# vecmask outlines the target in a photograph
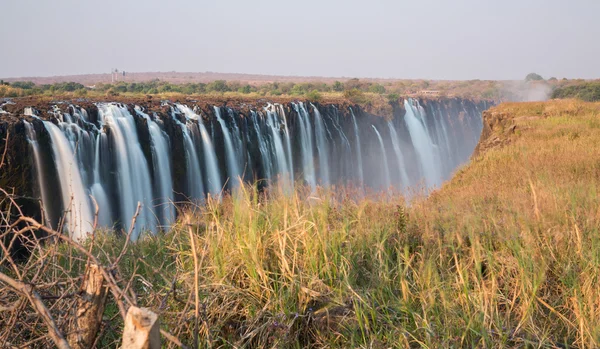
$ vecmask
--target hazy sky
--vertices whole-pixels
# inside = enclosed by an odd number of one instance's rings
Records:
[[[297,1],[275,0],[172,0],[168,1],[146,0],[0,0],[0,77],[42,76],[108,72],[112,67],[131,72],[157,71],[251,73],[267,74],[397,78],[460,79],[522,79],[528,72],[537,72],[545,77],[600,78],[600,0],[336,0],[309,0]]]

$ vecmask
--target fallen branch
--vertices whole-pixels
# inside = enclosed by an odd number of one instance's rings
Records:
[[[50,313],[37,293],[33,289],[33,287],[20,281],[14,279],[0,272],[0,281],[6,284],[19,293],[26,297],[42,318],[48,329],[48,335],[59,349],[70,349],[70,346],[61,333],[55,323]]]

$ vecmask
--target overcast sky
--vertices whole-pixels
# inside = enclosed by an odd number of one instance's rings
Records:
[[[110,72],[110,67],[133,72],[159,71],[244,73],[349,77],[450,79],[523,79],[527,73],[536,72],[545,77],[600,78],[600,0],[301,0],[294,1],[278,0],[166,0],[0,0],[0,77],[43,76]]]

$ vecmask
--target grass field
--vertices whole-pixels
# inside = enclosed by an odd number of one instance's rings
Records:
[[[257,192],[250,186],[244,186],[239,194],[183,211],[180,220],[171,231],[130,244],[117,267],[123,285],[138,303],[160,313],[162,327],[191,346],[196,339],[201,347],[308,347],[418,348],[469,347],[481,348],[538,347],[592,348],[600,346],[600,104],[565,100],[540,103],[503,104],[486,112],[486,138],[471,163],[457,172],[453,179],[428,197],[419,197],[406,204],[400,196],[365,197],[356,201],[347,193],[321,191],[312,194],[300,189],[293,195]],[[81,274],[85,259],[65,246],[49,245],[53,261],[44,265],[47,282]],[[120,341],[121,321],[116,307],[109,297],[99,345],[110,346]],[[92,243],[92,252],[104,261],[116,259],[126,239],[100,233]]]

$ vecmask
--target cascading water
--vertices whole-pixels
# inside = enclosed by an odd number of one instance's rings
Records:
[[[134,217],[139,203],[141,206],[134,227],[130,227],[125,221],[121,222],[125,229],[133,229],[132,238],[136,239],[142,230],[156,231],[156,221],[153,211],[152,200],[153,196],[149,170],[147,161],[142,151],[133,117],[126,108],[111,104],[99,105],[99,117],[110,131],[116,157],[117,169],[117,182],[119,186],[121,218]]]
[[[355,115],[351,107],[350,110],[352,117],[354,129],[355,137],[355,142],[357,161],[357,171],[358,175],[359,183],[362,186],[364,182],[363,164],[362,159],[362,154],[361,145],[360,134]]]
[[[308,113],[302,102],[297,104],[293,104],[300,121],[298,122],[301,136],[301,140],[302,166],[305,182],[311,187],[314,192],[317,182],[316,177],[316,173],[314,165],[314,161],[312,137],[312,127],[311,127]]]
[[[290,174],[289,162],[284,151],[283,143],[280,132],[281,132],[281,126],[277,114],[272,105],[269,105],[265,110],[267,114],[267,122],[266,123],[270,131],[273,142],[273,145],[276,163],[279,176],[278,180],[280,180],[284,190],[290,191],[293,183]]]
[[[324,186],[330,186],[329,169],[329,157],[328,153],[329,151],[327,141],[325,126],[321,115],[319,111],[315,106],[311,104],[313,107],[314,113],[315,125],[316,143],[319,156],[319,169],[321,184]]]
[[[186,106],[178,104],[177,106],[189,119],[197,121],[197,126],[199,130],[202,141],[202,144],[204,152],[205,168],[207,172],[207,186],[208,190],[212,195],[217,196],[220,194],[222,188],[218,165],[214,148],[210,137],[204,125],[201,117],[190,108]]]
[[[388,127],[390,132],[390,136],[396,157],[398,165],[398,169],[401,179],[401,187],[409,187],[410,183],[406,169],[406,166],[399,142],[399,138],[396,131],[392,121],[388,121]]]
[[[289,128],[288,127],[286,115],[285,111],[282,105],[277,105],[277,111],[281,117],[281,120],[283,124],[284,129],[283,130],[285,137],[285,143],[287,155],[288,168],[290,172],[289,175],[292,186],[294,182],[294,170],[291,145]]]
[[[255,133],[257,138],[259,151],[260,153],[263,166],[264,179],[270,182],[273,175],[273,169],[274,165],[271,157],[271,153],[269,149],[269,146],[261,130],[261,120],[256,112],[252,110],[251,115],[251,119]]]
[[[138,107],[135,112],[146,120],[148,125],[152,146],[152,155],[153,171],[156,175],[154,177],[154,186],[155,190],[154,199],[154,205],[159,208],[156,211],[161,225],[167,227],[172,223],[175,217],[175,208],[173,202],[173,192],[171,172],[170,154],[168,142],[168,136],[161,130],[160,126]]]
[[[71,105],[66,113],[55,107],[52,112],[58,125],[44,120],[42,131],[50,137],[41,137],[29,123],[24,123],[44,207],[51,205],[48,188],[59,188],[63,207],[47,210],[54,215],[66,211],[65,227],[75,239],[83,238],[91,230],[94,219],[94,200],[99,207],[98,222],[100,226],[115,226],[127,230],[139,202],[143,205],[132,231],[134,240],[143,230],[154,231],[160,226],[168,226],[173,222],[176,212],[171,202],[185,200],[201,203],[207,194],[219,195],[223,178],[238,176],[245,180],[264,180],[265,184],[283,183],[287,193],[293,188],[294,178],[300,176],[314,192],[318,183],[324,186],[352,183],[378,190],[395,186],[404,190],[423,178],[428,189],[439,185],[472,151],[481,130],[480,110],[477,105],[452,102],[444,105],[429,102],[422,109],[417,101],[407,100],[404,104],[406,112],[387,121],[364,112],[356,113],[350,108],[340,112],[335,106],[322,108],[312,105],[312,115],[308,113],[305,103],[268,104],[258,111],[251,109],[246,113],[227,108],[213,107],[215,120],[204,120],[197,110],[184,105],[165,103],[160,107],[172,108],[166,116],[163,111],[152,112],[140,107],[132,114],[126,106],[107,103],[97,104],[97,113],[89,114],[84,109]],[[43,157],[42,139],[50,144],[56,172]],[[37,111],[32,108],[26,111],[30,117],[36,117]],[[47,223],[58,222],[58,217],[50,217]],[[43,170],[58,174],[45,176]]]
[[[345,181],[348,180],[352,180],[351,176],[354,166],[354,161],[352,152],[352,148],[349,140],[345,134],[340,124],[339,115],[336,107],[335,110],[335,115],[331,119],[333,125],[338,135],[341,142],[342,148],[339,158],[341,162],[339,171],[338,176]]]
[[[413,100],[409,99],[404,102],[406,112],[404,120],[410,133],[413,146],[418,156],[422,172],[421,173],[428,188],[432,188],[441,184],[441,178],[438,167],[435,161],[435,151],[433,143],[427,132],[424,124],[417,116],[419,112],[415,106],[413,106]]]
[[[239,162],[237,158],[237,153],[234,148],[231,138],[229,129],[225,123],[221,116],[221,108],[214,106],[215,115],[223,133],[226,153],[228,177],[229,177],[230,186],[234,188],[239,186],[239,180],[241,173],[239,167]]]
[[[52,221],[49,216],[47,210],[49,206],[48,195],[45,181],[44,180],[45,174],[43,170],[41,158],[37,136],[30,122],[24,121],[26,132],[27,139],[31,147],[34,157],[38,183],[40,189],[40,193],[43,205],[42,208],[44,211],[44,217],[47,224]]]
[[[66,226],[72,237],[77,240],[83,239],[88,233],[92,233],[93,223],[93,218],[91,204],[83,184],[75,156],[69,142],[59,127],[48,121],[44,121],[44,125],[51,139],[54,158],[59,179],[66,222]]]
[[[389,167],[387,159],[387,152],[386,152],[383,140],[379,132],[375,126],[376,125],[372,125],[372,127],[377,136],[380,146],[381,153],[381,157],[383,162],[383,169],[384,175],[383,188],[388,190],[391,186]]]

